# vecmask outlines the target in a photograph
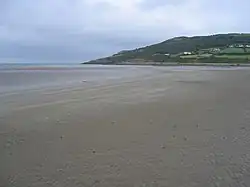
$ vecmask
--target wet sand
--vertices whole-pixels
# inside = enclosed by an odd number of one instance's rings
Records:
[[[139,186],[199,187],[210,186],[250,186],[250,178],[250,73],[249,69],[197,68],[181,71],[181,69],[173,70],[166,67],[152,67],[152,71],[136,76],[106,81],[101,83],[91,84],[86,82],[65,88],[38,89],[9,93],[0,95],[0,187],[7,187],[75,187],[86,186],[107,187],[114,186],[118,187]]]

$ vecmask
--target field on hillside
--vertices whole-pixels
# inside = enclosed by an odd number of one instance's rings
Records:
[[[226,54],[224,55],[218,55],[214,56],[217,58],[221,58],[236,59],[250,59],[250,54],[242,55],[233,55],[227,54],[229,55]]]
[[[180,58],[185,59],[189,59],[202,58],[208,58],[212,56],[212,54],[202,54],[198,55],[184,55],[180,56]]]
[[[245,52],[243,48],[227,48],[225,49],[220,51],[220,53],[222,53],[226,54],[224,53],[228,54],[233,53],[234,54],[239,53],[237,54],[242,54],[247,52],[248,53],[250,53],[250,48],[246,48],[246,52]]]
[[[242,48],[238,48],[234,47],[236,48],[229,48],[221,49],[220,52],[218,48],[215,48],[203,49],[197,52],[200,54],[185,55],[181,55],[178,57],[184,60],[186,59],[187,61],[192,60],[212,61],[220,60],[218,61],[225,60],[234,60],[234,61],[238,59],[239,61],[246,60],[246,61],[250,60],[250,48],[246,48],[245,50]],[[216,52],[217,51],[219,52]]]

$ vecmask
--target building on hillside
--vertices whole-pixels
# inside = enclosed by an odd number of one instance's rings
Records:
[[[234,45],[229,45],[229,48],[242,48],[247,47],[245,48],[250,48],[250,44],[232,44]]]
[[[156,53],[152,55],[155,56],[162,56],[162,55],[166,56],[170,56],[170,54],[166,53],[167,54],[160,53]]]
[[[220,49],[218,48],[214,48],[209,51],[211,52],[220,52]]]
[[[183,52],[183,55],[192,55],[192,52]]]

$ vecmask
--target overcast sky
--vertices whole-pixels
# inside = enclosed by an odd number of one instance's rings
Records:
[[[249,22],[250,12],[248,9],[250,6],[250,0],[144,0],[0,0],[0,61],[16,61],[29,62],[33,61],[62,62],[77,62],[105,56],[124,49],[130,49],[162,41],[174,36],[187,35],[204,35],[217,33],[240,32],[249,32],[250,26]]]

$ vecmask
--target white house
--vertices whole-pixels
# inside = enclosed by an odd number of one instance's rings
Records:
[[[192,53],[190,52],[183,52],[184,55],[192,55]]]
[[[213,52],[219,52],[221,50],[218,48],[214,48],[210,50]]]

